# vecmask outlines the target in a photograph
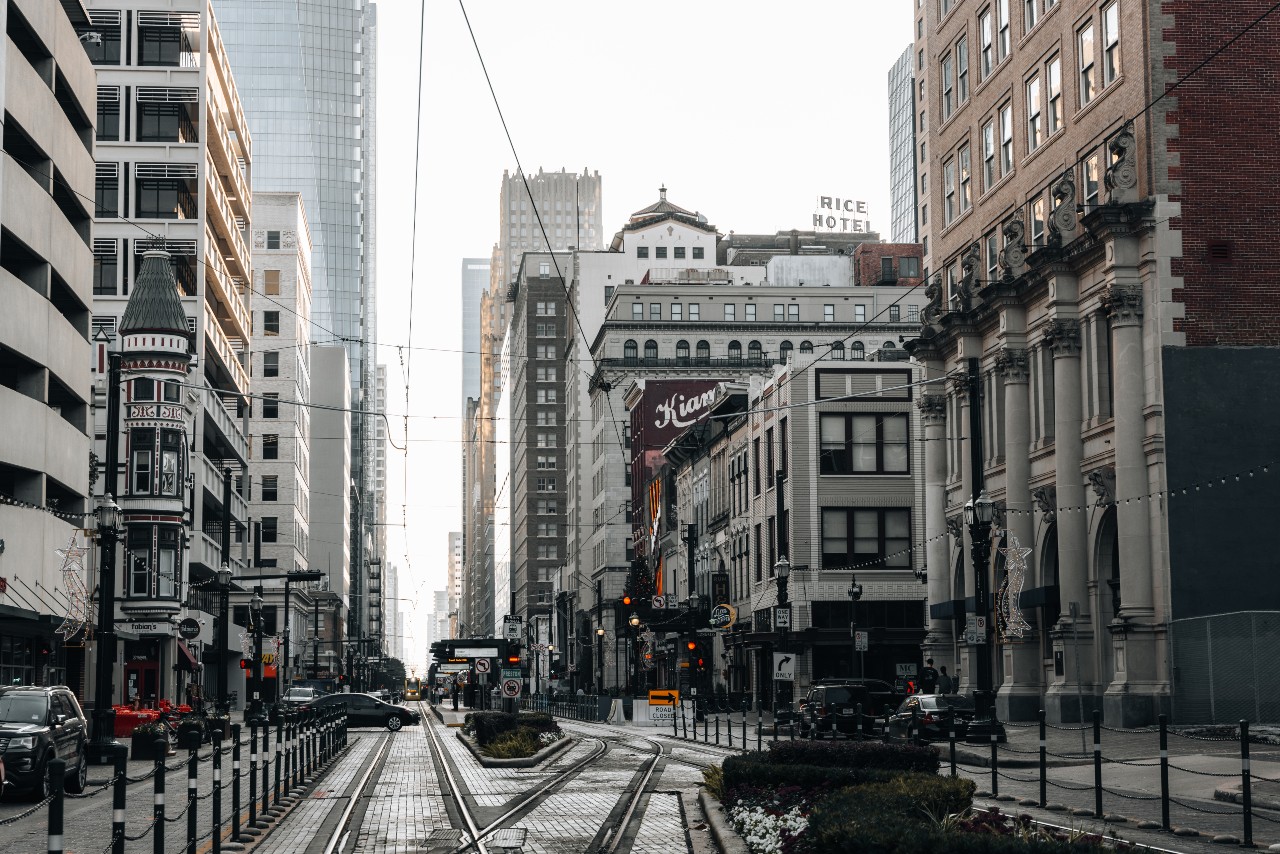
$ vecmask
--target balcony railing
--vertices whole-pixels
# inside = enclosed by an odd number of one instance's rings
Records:
[[[248,449],[246,440],[238,424],[224,404],[218,392],[210,387],[206,386],[203,390],[199,392],[206,413],[231,447],[242,461],[248,460]]]

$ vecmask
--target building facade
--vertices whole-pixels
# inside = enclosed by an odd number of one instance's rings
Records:
[[[1149,724],[1162,712],[1185,722],[1256,716],[1268,703],[1265,686],[1245,677],[1243,694],[1227,692],[1211,675],[1240,656],[1274,655],[1274,637],[1258,627],[1275,616],[1252,597],[1264,555],[1261,466],[1271,449],[1241,420],[1257,400],[1271,400],[1280,338],[1257,314],[1277,301],[1261,255],[1276,227],[1269,200],[1243,176],[1266,170],[1277,121],[1220,108],[1250,99],[1257,51],[1275,53],[1280,24],[1263,18],[1261,1],[1214,7],[1157,0],[1009,4],[974,1],[919,6],[916,47],[926,61],[915,104],[928,148],[928,191],[920,194],[926,265],[935,275],[913,352],[928,376],[955,380],[920,399],[926,429],[927,522],[933,658],[962,666],[962,688],[971,688],[977,655],[991,655],[999,714],[1025,720],[1044,707],[1053,722],[1073,722],[1097,707],[1114,726]],[[1004,552],[1014,541],[1028,552],[1020,597],[997,603],[1016,616],[979,647],[961,640],[978,571],[995,591],[1010,574]],[[983,487],[998,506],[993,561],[974,569],[961,506]],[[970,411],[980,406],[980,466],[970,467]],[[1245,41],[1199,67],[1200,60],[1248,29]],[[1196,534],[1205,524],[1230,548],[1221,553]]]
[[[923,159],[926,148],[917,153],[916,136],[916,70],[921,66],[923,54],[918,54],[914,45],[908,45],[888,73],[890,201],[891,209],[890,239],[896,243],[915,243],[919,241],[918,212],[918,201],[916,189],[917,159]]]
[[[349,633],[348,613],[362,603],[353,593],[349,574],[351,570],[349,524],[353,494],[351,488],[351,397],[346,349],[335,345],[310,347],[311,391],[311,425],[309,483],[311,490],[309,522],[308,565],[310,569],[325,573],[328,589],[317,593],[321,600],[319,658],[320,678],[334,678],[341,673],[347,673],[346,650]]]
[[[92,153],[96,96],[94,73],[76,32],[89,26],[82,7],[25,0],[0,11],[8,36],[0,46],[0,57],[7,71],[0,86],[7,133],[0,169],[0,363],[0,529],[0,575],[9,583],[0,597],[0,680],[5,684],[68,684],[84,702],[88,667],[83,626],[89,616],[86,592],[94,588],[89,561],[98,559],[95,553],[59,557],[55,550],[89,548],[76,532],[93,526],[89,496],[103,473],[91,467],[91,396],[105,392],[105,382],[90,373],[93,263],[90,224],[94,167]],[[51,604],[36,593],[41,586],[56,593]],[[105,341],[97,345],[105,368]],[[64,611],[58,595],[72,602]]]

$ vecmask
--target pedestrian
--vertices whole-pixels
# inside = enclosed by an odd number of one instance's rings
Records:
[[[928,658],[924,667],[921,672],[920,682],[922,694],[932,694],[936,693],[939,679],[939,672],[934,666],[934,659]]]
[[[456,681],[452,685],[451,695],[452,701],[452,709],[457,712],[459,697],[458,687]]]
[[[947,667],[944,665],[939,668],[938,686],[937,693],[946,695],[954,693],[955,686],[954,682],[947,672]]]

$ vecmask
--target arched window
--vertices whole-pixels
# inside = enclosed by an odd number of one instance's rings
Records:
[[[886,341],[882,344],[881,349],[886,350],[891,350],[895,349],[895,345],[893,341]]]
[[[748,346],[748,359],[754,362],[760,362],[763,358],[763,352],[761,342],[757,340],[752,340]]]
[[[658,346],[656,340],[650,339],[645,342],[644,349],[644,353],[645,359],[658,359]]]
[[[624,344],[624,359],[633,360],[638,359],[638,346],[636,340],[628,339]]]
[[[792,341],[782,341],[779,346],[779,356],[784,362],[789,360],[793,349]]]
[[[689,343],[685,340],[679,340],[676,345],[676,355],[677,359],[688,360],[690,355],[690,348]]]
[[[710,347],[708,342],[704,340],[699,340],[696,346],[696,357],[699,359],[710,359]]]
[[[736,361],[741,361],[742,357],[742,348],[740,342],[734,340],[729,342],[728,347],[728,359]]]
[[[803,354],[812,354],[814,350],[814,347],[811,341],[806,340],[801,342],[800,347],[800,352]]]
[[[843,342],[836,342],[831,346],[830,358],[833,360],[845,360],[845,348]]]
[[[851,346],[851,360],[864,360],[865,356],[865,350],[862,342],[854,342]]]

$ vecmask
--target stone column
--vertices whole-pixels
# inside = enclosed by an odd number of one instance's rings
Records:
[[[1011,538],[1016,538],[1020,548],[1032,550],[1027,556],[1026,588],[1034,587],[1034,521],[1031,513],[1029,376],[1027,350],[1006,346],[996,354],[996,368],[1004,383],[1005,483],[1006,527]],[[1033,720],[1041,704],[1041,667],[1038,636],[1032,628],[1020,636],[1009,632],[1002,640],[1005,678],[997,693],[997,709],[1002,718],[1008,720]],[[1021,590],[1011,590],[1010,595],[1016,597]],[[1016,609],[1018,604],[1016,600],[1010,604]],[[998,589],[1001,579],[994,579]]]
[[[973,479],[970,462],[970,444],[972,440],[968,429],[969,417],[968,372],[961,368],[950,375],[950,389],[956,403],[956,419],[952,430],[961,438],[957,444],[959,469],[961,474],[961,489],[959,499],[961,505],[968,501],[973,492]],[[964,596],[959,598],[965,601],[973,596],[976,582],[971,554],[972,545],[968,526],[961,523],[960,528],[959,544],[961,549],[961,563],[964,580]],[[963,644],[959,647],[961,660],[956,663],[960,673],[961,693],[971,693],[975,684],[976,671],[975,646]],[[953,572],[949,566],[948,573]]]
[[[946,400],[942,394],[925,394],[917,401],[924,432],[925,529],[928,602],[931,607],[950,601],[950,551],[946,525]],[[923,658],[934,658],[937,663],[949,663],[953,646],[953,621],[930,616]]]
[[[1063,318],[1050,321],[1043,336],[1053,355],[1054,392],[1055,470],[1057,514],[1059,596],[1061,616],[1053,633],[1055,653],[1063,656],[1064,668],[1047,691],[1047,714],[1054,723],[1079,722],[1081,704],[1087,717],[1094,706],[1092,634],[1087,579],[1087,514],[1082,462],[1083,457],[1080,340],[1079,320]],[[1074,624],[1070,616],[1073,602],[1078,610]],[[1083,705],[1078,697],[1082,693],[1086,696]],[[1074,277],[1069,284],[1074,289]]]

